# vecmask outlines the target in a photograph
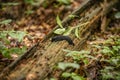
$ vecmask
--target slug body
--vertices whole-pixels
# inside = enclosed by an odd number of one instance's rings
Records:
[[[66,40],[69,44],[74,46],[74,44],[72,40],[69,36],[60,36],[62,35],[53,37],[51,41],[54,42]]]

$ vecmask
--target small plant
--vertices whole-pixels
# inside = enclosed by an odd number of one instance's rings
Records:
[[[120,71],[118,70],[117,72],[114,67],[110,66],[106,66],[105,68],[101,70],[102,78],[101,76],[102,80],[114,79],[112,80],[120,80]]]
[[[62,62],[58,63],[57,69],[58,68],[64,70],[67,68],[72,68],[79,69],[80,67],[80,65],[76,63],[65,62]],[[62,75],[62,77],[66,78],[70,77],[74,80],[84,80],[84,78],[80,76],[79,76],[75,73],[71,73],[63,72]]]
[[[80,61],[80,60],[84,62],[84,64],[88,64],[89,60],[88,62],[88,58],[92,59],[90,58],[95,59],[96,59],[96,58],[90,55],[90,51],[84,51],[86,50],[78,51],[74,51],[66,50],[62,50],[69,53],[65,56],[70,57],[71,57],[76,61]]]
[[[58,14],[56,18],[57,24],[61,27],[59,28],[63,28],[62,23],[62,22],[59,17]]]
[[[77,75],[79,74],[73,73],[64,72],[63,74],[62,72],[62,77],[66,78],[70,78],[69,77],[73,79],[74,80],[85,80],[85,78],[82,78],[84,77]]]
[[[117,80],[119,80],[120,79],[119,75],[120,77],[120,69],[119,71],[120,65],[120,46],[112,46],[112,48],[111,49],[107,47],[108,48],[105,48],[102,50],[103,54],[110,56],[110,58],[106,59],[103,60],[111,65],[105,67],[105,68],[101,70],[102,78],[104,80],[112,79]],[[107,52],[107,50],[108,50],[108,51]]]
[[[67,63],[63,62],[59,62],[61,63],[58,63],[58,68],[64,70],[69,67],[70,67],[74,68],[79,69],[80,65],[79,67],[79,64],[75,63],[71,63],[65,62]]]
[[[29,15],[35,12],[32,10],[28,10],[24,12],[26,13],[25,14]]]
[[[57,15],[56,19],[57,23],[58,24],[60,28],[57,29],[53,32],[56,34],[63,34],[65,31],[65,29],[62,25],[62,23],[58,15]]]
[[[30,5],[34,5],[35,1],[33,0],[24,0],[24,2],[30,4]]]
[[[0,40],[1,38],[0,47],[0,54],[1,52],[4,57],[11,58],[11,54],[19,54],[19,55],[25,52],[27,48],[24,46],[21,48],[17,47],[9,48],[3,44],[8,44],[9,45],[10,44],[10,40],[7,39],[8,35],[9,36],[15,39],[19,42],[21,42],[26,34],[25,32],[19,31],[1,31],[0,34]]]
[[[26,34],[26,32],[18,31],[8,31],[8,33],[7,31],[8,35],[15,39],[16,39],[20,42],[21,42]]]
[[[15,2],[8,2],[6,3],[1,3],[2,6],[16,6],[20,4],[21,3]]]
[[[120,77],[120,69],[119,71],[120,65],[120,39],[118,38],[114,38],[114,43],[113,40],[111,44],[111,39],[109,39],[102,43],[104,44],[102,46],[96,45],[91,45],[95,48],[99,48],[97,49],[100,51],[92,53],[95,55],[97,54],[101,54],[102,52],[103,56],[104,56],[108,57],[106,58],[103,57],[101,61],[104,61],[108,63],[110,65],[106,65],[103,69],[100,70],[102,77],[101,75],[101,80],[107,80],[109,79],[118,80],[120,79],[119,75]],[[66,49],[62,50],[68,53],[67,54],[66,56],[71,57],[75,60],[73,61],[83,61],[85,65],[86,64],[87,64],[89,63],[88,58],[91,59],[98,60],[93,56],[91,56],[90,51],[83,51],[85,50],[80,51],[76,51],[64,50]],[[64,73],[63,76],[68,77],[72,76],[71,75],[71,73]]]
[[[0,49],[1,47],[0,52],[0,54],[1,52],[3,56],[7,58],[11,58],[11,54],[18,54],[19,55],[25,52],[27,48],[24,46],[21,48],[17,47],[11,48],[7,48],[6,46],[2,47],[3,45],[4,44],[0,44]]]
[[[41,2],[41,0],[24,0],[24,2],[32,6],[39,6]]]
[[[116,19],[120,19],[120,12],[118,12],[114,15]]]
[[[57,2],[61,3],[59,4],[64,4],[69,5],[71,2],[71,0],[57,0]]]
[[[53,32],[56,34],[60,34],[66,36],[70,35],[73,30],[75,35],[78,39],[79,37],[79,28],[82,26],[84,26],[88,24],[90,22],[88,22],[81,24],[80,24],[75,27],[71,27],[69,26],[68,28],[64,28],[62,24],[62,22],[59,17],[58,14],[56,18],[57,24],[58,24],[60,28],[57,29]]]
[[[110,64],[105,66],[104,67],[104,68],[100,70],[102,77],[101,75],[101,80],[110,80],[108,79],[116,80],[120,80],[120,69],[119,71],[120,65],[120,38],[118,37],[110,37],[110,38],[104,41],[102,46],[94,45],[92,45],[96,48],[100,50],[99,51],[98,53],[102,53],[103,55],[104,56],[108,57],[106,58],[103,57],[101,61],[103,61],[107,63],[108,64]]]
[[[8,20],[4,20],[0,22],[0,24],[5,25],[6,25],[12,22],[12,20],[10,19],[6,19]]]

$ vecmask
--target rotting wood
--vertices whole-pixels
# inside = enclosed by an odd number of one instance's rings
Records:
[[[95,4],[91,6],[91,7],[87,7],[87,9],[82,11],[84,12],[82,13],[87,13],[87,12],[88,8],[90,9],[90,11],[94,9],[98,9],[99,8],[100,9],[96,12],[92,16],[91,14],[93,14],[93,13],[90,14],[91,15],[91,20],[90,18],[89,20],[89,17],[87,17],[87,21],[90,21],[90,24],[86,25],[86,28],[85,26],[81,27],[80,31],[82,36],[84,32],[84,35],[80,40],[76,39],[74,35],[72,34],[70,35],[74,41],[76,43],[74,47],[69,45],[66,42],[62,41],[64,42],[51,43],[48,37],[45,41],[43,40],[42,44],[44,44],[43,46],[38,48],[38,50],[34,53],[35,54],[29,57],[29,58],[25,60],[25,59],[19,62],[15,68],[12,69],[14,70],[4,70],[0,75],[0,80],[20,80],[29,79],[29,78],[32,74],[33,78],[32,80],[44,80],[44,79],[53,69],[52,65],[53,66],[58,62],[64,59],[64,55],[67,54],[61,50],[65,48],[72,50],[81,49],[81,46],[88,37],[90,34],[90,32],[97,26],[93,27],[100,18],[102,13],[102,7],[100,6],[97,6],[98,4]],[[88,14],[84,15],[86,16],[83,16],[83,21],[84,22],[86,18],[85,18]],[[117,0],[113,1],[110,2],[113,2],[115,4]],[[97,8],[95,8],[96,5],[97,7]],[[78,24],[80,23],[75,23]],[[22,62],[25,61],[24,63]],[[79,13],[78,15],[80,15]],[[89,31],[86,31],[87,30]],[[44,55],[41,55],[42,54]],[[6,72],[7,71],[9,72]]]

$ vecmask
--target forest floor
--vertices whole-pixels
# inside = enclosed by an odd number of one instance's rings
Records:
[[[80,0],[68,2],[68,4],[63,3],[61,4],[60,2],[54,1],[51,3],[47,3],[47,1],[39,7],[37,6],[32,5],[33,1],[32,3],[28,0],[28,2],[20,1],[1,1],[0,16],[0,49],[1,47],[0,54],[0,63],[2,66],[0,66],[1,68],[0,72],[1,71],[3,66],[3,68],[6,66],[7,66],[16,59],[17,59],[17,57],[23,53],[28,49],[34,45],[36,43],[40,41],[55,27],[57,23],[56,22],[56,18],[58,14],[61,19],[61,20],[69,14],[79,6],[82,2],[82,0],[78,1]],[[2,49],[3,45],[5,48]]]
[[[31,4],[32,3],[16,0],[14,1],[17,1],[13,3],[6,1],[0,1],[0,49],[1,47],[0,54],[0,71],[1,71],[12,62],[18,58],[19,56],[36,43],[40,41],[57,25],[56,21],[56,17],[58,14],[61,20],[62,20],[80,5],[85,0],[74,0],[67,4],[63,3],[60,3],[56,1],[51,2],[50,4],[48,3],[47,2],[38,7]],[[98,76],[102,76],[101,78],[107,80],[108,79],[119,80],[120,78],[120,70],[119,72],[120,64],[120,13],[119,16],[116,15],[118,14],[120,9],[116,7],[117,8],[113,8],[111,12],[107,16],[107,21],[108,19],[107,26],[108,26],[106,30],[107,31],[101,32],[101,28],[97,28],[93,35],[91,35],[89,39],[86,43],[82,51],[76,51],[76,53],[78,53],[82,54],[82,56],[78,54],[71,54],[69,53],[73,51],[68,51],[67,50],[68,54],[66,57],[65,61],[62,62],[61,65],[65,65],[64,62],[68,63],[77,62],[79,63],[80,67],[80,69],[63,70],[63,72],[61,75],[61,68],[58,64],[59,70],[57,67],[48,77],[52,79],[50,80],[61,80],[67,78],[71,78],[74,80],[84,80],[88,75],[87,79],[97,79],[101,77]],[[92,73],[87,75],[84,73],[90,73],[90,72]],[[74,67],[72,64],[73,69],[76,64],[74,64]],[[71,67],[69,63],[68,65]],[[113,17],[116,16],[117,16],[118,17]]]

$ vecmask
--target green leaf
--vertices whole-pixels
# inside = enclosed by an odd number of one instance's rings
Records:
[[[16,48],[10,48],[9,51],[12,55],[12,53],[20,54],[24,53],[27,49],[24,45],[22,48],[14,47]]]
[[[86,66],[89,62],[87,59],[84,59],[83,61]]]
[[[26,34],[25,32],[19,31],[17,32],[18,36],[18,41],[21,42]]]
[[[7,49],[7,48],[3,50],[2,53],[3,56],[9,58],[11,58],[10,54],[9,49]]]
[[[32,10],[28,10],[24,12],[26,13],[25,14],[29,15],[35,12]]]
[[[81,38],[79,36],[79,28],[76,28],[75,31],[75,35],[77,38]]]
[[[27,49],[26,45],[25,47],[24,45],[21,49],[21,53],[25,53]]]
[[[90,54],[90,51],[80,50],[82,51],[72,51],[64,49],[62,50],[69,53],[67,54]]]
[[[4,20],[0,22],[0,24],[8,24],[12,22],[12,20],[10,19],[6,19],[8,20]]]
[[[114,65],[116,65],[116,67],[119,63],[120,59],[116,58],[118,59],[114,58],[112,58],[110,62]]]
[[[70,51],[68,52],[67,50],[63,50],[69,53],[65,56],[70,56],[71,57],[75,60],[79,60],[84,57],[79,53],[81,52],[77,51]]]
[[[89,55],[85,55],[85,57],[96,60],[98,59],[93,56]]]
[[[92,45],[92,47],[98,48],[98,49],[102,47],[98,45]]]
[[[63,28],[62,23],[58,15],[57,15],[56,19],[57,23],[60,27],[61,28]]]
[[[0,31],[0,38],[6,38],[7,34],[6,32],[2,31]]]
[[[67,5],[71,3],[71,0],[56,0],[60,3],[63,4],[67,4]]]
[[[120,39],[118,39],[114,42],[118,45],[120,45]]]
[[[53,32],[56,34],[63,34],[65,32],[65,28],[59,29],[61,28],[57,29]]]
[[[71,76],[71,73],[65,72],[63,74],[62,72],[62,77],[67,78]]]
[[[84,51],[84,50],[81,50],[81,51],[70,51],[70,50],[63,49],[63,51],[68,52],[68,54],[66,56],[69,56],[72,57],[74,60],[79,60],[85,58],[86,56],[85,56],[87,54],[87,55],[90,54],[90,51]],[[84,54],[86,54],[84,55]]]
[[[114,77],[111,71],[115,68],[109,66],[107,68],[106,66],[103,70],[102,68],[101,72],[103,80],[107,80],[113,78],[114,78]]]
[[[117,46],[118,49],[120,49],[120,46]]]
[[[116,46],[112,46],[113,50],[118,51],[120,49]]]
[[[18,48],[18,47],[11,48],[9,49],[5,48],[1,50],[0,51],[4,57],[11,58],[11,55],[9,55],[14,53],[15,54],[20,54],[24,53],[27,49],[24,45],[22,48]]]
[[[10,42],[7,38],[8,33],[7,35],[7,33],[9,32],[5,31],[0,31],[0,37],[3,42],[5,42],[5,44],[10,44]]]
[[[11,48],[9,49],[10,53],[20,53],[21,49],[20,51],[20,48],[14,47],[16,48]]]
[[[103,51],[102,49],[102,53],[109,55],[114,54],[112,50],[108,47],[104,46]]]
[[[8,2],[6,3],[2,3],[3,7],[4,5],[7,6],[5,5],[10,6],[15,6],[21,4],[17,2]]]
[[[81,76],[80,76],[75,73],[71,73],[71,76],[73,80],[86,80]]]
[[[24,2],[30,4],[30,5],[34,5],[35,3],[35,1],[33,0],[24,0]]]
[[[77,75],[79,74],[73,73],[64,72],[62,75],[62,77],[67,78],[69,77],[73,79],[74,80],[85,80],[85,78],[82,78],[84,77]]]
[[[0,49],[5,48],[7,47],[0,41]]]
[[[70,67],[78,69],[80,67],[79,64],[75,63],[69,63],[61,62],[59,63],[58,64],[58,68],[62,69],[63,70],[64,70],[68,67]]]
[[[72,27],[68,27],[67,31],[66,29],[63,35],[67,36],[71,33],[74,28]]]
[[[69,56],[81,54],[80,53],[79,51],[72,51],[70,52],[65,56]]]
[[[12,38],[18,39],[19,42],[21,42],[26,34],[27,33],[20,31],[18,31],[14,32],[12,31],[8,33]]]
[[[115,14],[115,18],[118,19],[120,18],[120,12],[118,12]]]

